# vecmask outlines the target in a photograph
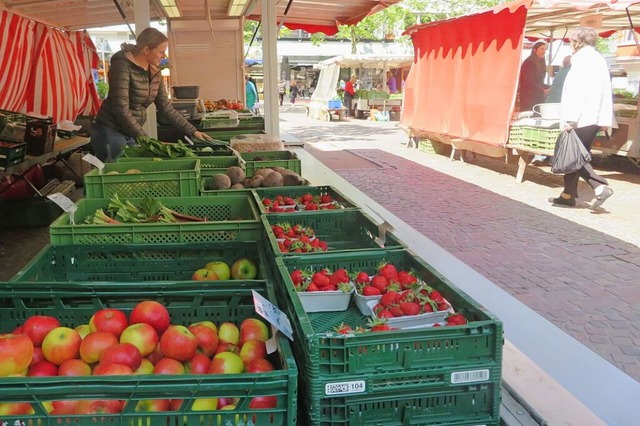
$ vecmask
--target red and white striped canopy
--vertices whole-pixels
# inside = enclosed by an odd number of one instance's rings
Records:
[[[0,67],[3,71],[0,75],[0,109],[53,117],[55,122],[66,120],[74,121],[78,115],[96,113],[99,106],[97,91],[93,82],[91,68],[97,66],[99,59],[94,45],[86,32],[67,32],[0,10]]]

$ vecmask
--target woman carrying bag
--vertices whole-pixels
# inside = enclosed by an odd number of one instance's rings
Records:
[[[604,58],[594,48],[598,35],[592,28],[579,27],[572,34],[570,40],[571,47],[574,53],[571,60],[571,68],[567,75],[562,92],[560,111],[560,123],[565,132],[574,132],[586,149],[590,152],[592,144],[599,130],[605,127],[611,127],[613,115],[612,92],[609,69]],[[607,180],[597,175],[588,161],[579,170],[564,175],[564,189],[559,197],[548,200],[555,205],[575,207],[578,194],[578,182],[581,176],[594,190],[596,199],[589,208],[597,209],[613,194],[613,190],[608,186]]]

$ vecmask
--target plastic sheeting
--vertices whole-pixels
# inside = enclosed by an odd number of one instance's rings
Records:
[[[318,119],[322,118],[327,111],[328,101],[337,98],[337,89],[340,67],[337,63],[332,63],[322,68],[318,78],[317,84],[308,106],[310,117]]]

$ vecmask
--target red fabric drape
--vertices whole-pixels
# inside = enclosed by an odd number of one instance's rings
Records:
[[[96,113],[99,103],[97,93],[92,81],[90,86],[91,66],[97,65],[98,57],[88,35],[84,32],[79,33],[75,32],[68,33],[5,11],[0,9],[0,67],[3,71],[0,77],[0,109],[29,113],[53,117],[54,121],[69,120],[74,121],[79,114],[89,111]]]
[[[520,60],[527,9],[524,1],[518,1],[486,12],[419,27],[412,35],[415,54],[415,61],[405,82],[403,108],[401,123],[413,129],[493,145],[502,145],[507,139],[519,72]]]

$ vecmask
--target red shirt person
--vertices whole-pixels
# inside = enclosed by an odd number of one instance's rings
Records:
[[[344,94],[345,107],[347,107],[348,115],[352,115],[353,107],[353,99],[355,96],[355,89],[354,84],[356,80],[356,76],[352,75],[349,81],[346,82],[344,89],[345,93]]]

